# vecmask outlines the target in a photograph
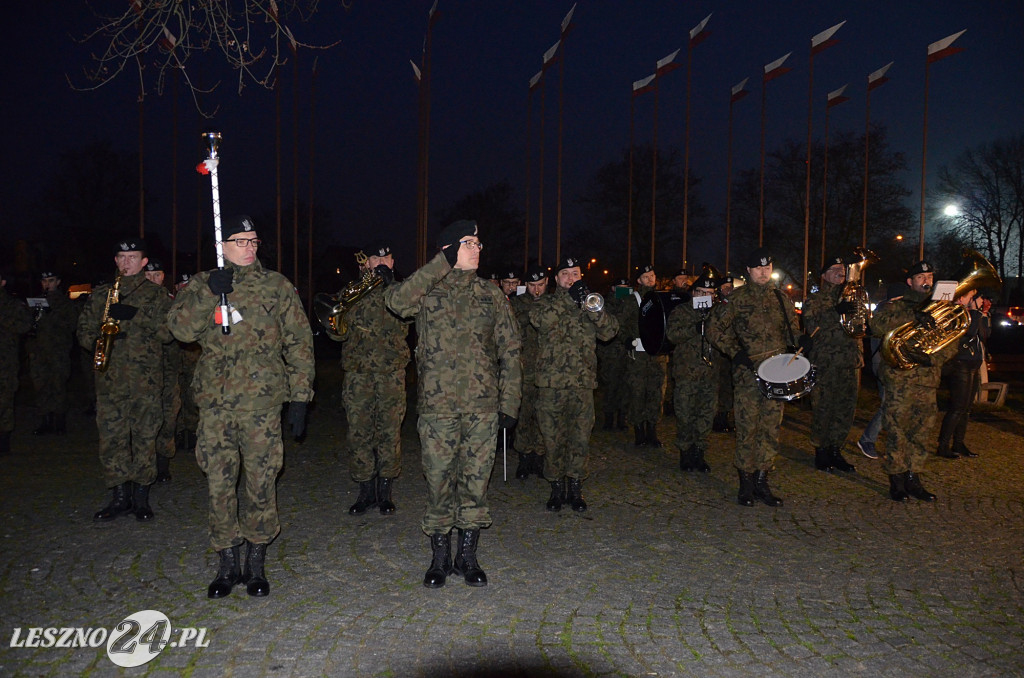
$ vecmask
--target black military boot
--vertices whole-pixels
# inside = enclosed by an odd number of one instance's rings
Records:
[[[120,516],[132,512],[131,484],[129,480],[112,488],[112,500],[107,506],[94,514],[93,520],[97,522],[105,522],[110,521]]]
[[[737,468],[739,480],[738,503],[743,506],[754,506],[754,475]]]
[[[657,437],[655,422],[645,422],[645,438],[647,443],[650,447],[659,448],[663,445]]]
[[[54,416],[53,433],[57,435],[66,435],[67,431],[66,422],[66,412],[59,412],[52,415]]]
[[[566,500],[571,506],[572,510],[579,512],[585,512],[587,509],[587,505],[582,495],[582,479],[569,477],[567,484],[567,495]]]
[[[604,424],[602,430],[607,432],[615,430],[615,414],[611,412],[606,412],[604,415]]]
[[[530,471],[539,478],[544,479],[544,467],[545,457],[546,456],[534,453],[529,453],[528,455],[530,467]]]
[[[225,597],[231,593],[233,586],[241,582],[241,575],[239,558],[240,552],[240,544],[235,546],[219,551],[220,564],[217,576],[208,586],[208,598],[215,599]]]
[[[708,473],[711,469],[705,458],[705,449],[695,445],[692,449],[693,449],[692,461],[693,469],[702,473]]]
[[[615,431],[624,431],[628,429],[628,426],[626,422],[626,416],[624,412],[620,411],[616,413],[616,418]]]
[[[448,575],[452,573],[452,565],[450,545],[450,533],[442,534],[438,533],[430,536],[432,552],[432,562],[424,577],[423,583],[426,588],[439,588],[444,586]]]
[[[376,487],[376,479],[371,479],[368,481],[360,482],[360,491],[357,500],[349,509],[350,515],[363,515],[367,509],[377,506]]]
[[[641,424],[634,424],[635,442],[635,447],[642,447],[647,445],[646,432],[645,426]]]
[[[551,494],[549,499],[546,504],[547,510],[555,512],[560,511],[564,500],[565,490],[565,483],[562,479],[555,481],[551,481]]]
[[[936,456],[947,459],[956,459],[960,457],[956,452],[951,449],[949,442],[940,440],[936,453]]]
[[[782,499],[772,494],[768,481],[768,471],[760,470],[754,473],[754,496],[767,505],[774,507],[781,506],[783,503]]]
[[[919,476],[911,471],[907,471],[904,475],[904,486],[908,495],[922,501],[930,502],[936,500],[936,496],[925,489],[922,485]]]
[[[394,479],[388,478],[378,477],[376,490],[377,492],[377,503],[379,510],[382,515],[389,515],[395,513],[396,507],[391,498],[391,490]]]
[[[530,453],[525,453],[521,452],[518,454],[519,460],[515,475],[516,479],[524,479],[528,477],[532,471],[531,464]]]
[[[162,483],[169,482],[171,479],[169,468],[170,458],[162,455],[158,454],[156,459],[157,473],[155,480],[156,483]]]
[[[828,448],[830,456],[831,463],[834,468],[842,472],[851,472],[855,471],[855,466],[851,464],[843,457],[839,446],[832,446]]]
[[[979,455],[973,452],[967,448],[965,444],[961,441],[953,444],[953,450],[960,456],[967,458],[977,458]]]
[[[254,544],[250,542],[246,554],[244,571],[240,581],[246,583],[248,595],[256,597],[264,597],[269,595],[270,590],[269,583],[265,576],[264,568],[267,544]]]
[[[680,454],[679,463],[681,471],[691,471],[695,470],[694,463],[694,446],[692,445],[684,449],[680,445]]]
[[[32,434],[38,436],[50,434],[54,432],[54,413],[46,413],[43,417],[39,425],[32,432]]]
[[[154,518],[154,514],[149,505],[149,496],[150,486],[132,482],[132,502],[134,515],[138,521],[145,522],[152,520]]]
[[[889,477],[890,484],[889,495],[893,501],[901,502],[907,500],[909,496],[906,491],[905,486],[905,475],[902,473],[898,474],[890,474]]]
[[[817,470],[828,472],[833,470],[832,459],[828,448],[824,447],[817,447],[815,451],[815,459],[814,463]]]
[[[718,433],[723,433],[728,431],[728,420],[727,413],[723,412],[717,412],[714,417],[712,427],[712,431]]]
[[[479,529],[458,529],[458,548],[456,556],[453,562],[452,572],[457,575],[463,576],[467,585],[477,587],[488,585],[486,575],[477,562],[476,552],[480,533]]]

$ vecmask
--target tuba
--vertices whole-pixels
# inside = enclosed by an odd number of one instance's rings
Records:
[[[871,316],[869,308],[870,298],[862,283],[863,279],[863,271],[869,263],[878,263],[879,259],[870,249],[858,247],[853,250],[855,255],[860,257],[860,261],[851,264],[846,267],[846,280],[840,296],[839,302],[851,302],[856,304],[857,310],[850,314],[840,314],[840,323],[847,334],[852,337],[861,338],[865,336],[867,329],[867,323]]]
[[[344,341],[349,330],[344,315],[357,302],[372,290],[384,282],[383,278],[368,268],[359,279],[353,281],[336,294],[319,293],[314,296],[313,305],[316,316],[330,338],[335,341]],[[367,256],[360,251],[356,256],[357,263],[362,267],[367,260]]]
[[[932,300],[921,309],[933,318],[935,327],[909,322],[895,328],[884,336],[881,348],[883,358],[892,366],[904,370],[911,369],[920,364],[928,364],[931,356],[957,340],[966,332],[970,323],[970,315],[967,309],[954,301],[969,292],[984,287],[1001,287],[1002,281],[994,267],[979,253],[966,248],[964,254],[967,272],[957,284],[952,300]]]
[[[109,365],[109,359],[113,341],[116,336],[120,331],[119,321],[110,317],[109,310],[111,305],[119,302],[119,290],[122,276],[119,271],[112,286],[108,291],[100,327],[100,335],[96,341],[93,359],[93,369],[98,372],[105,372]]]

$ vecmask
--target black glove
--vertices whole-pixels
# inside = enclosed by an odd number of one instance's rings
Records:
[[[307,403],[303,402],[290,402],[288,409],[287,421],[293,438],[298,438],[302,436],[305,431],[306,426],[305,421],[307,407]]]
[[[568,290],[569,295],[581,308],[590,291],[586,285],[582,280],[577,280]]]
[[[813,339],[808,335],[801,335],[798,340],[798,344],[800,349],[802,349],[802,352],[805,356],[810,353],[813,347]]]
[[[461,244],[457,242],[442,249],[442,252],[451,267],[454,268],[457,262],[459,249],[461,248]]]
[[[218,296],[231,293],[233,290],[232,282],[233,278],[233,270],[229,268],[217,269],[210,272],[208,280],[208,286],[213,293]]]
[[[754,366],[752,361],[751,361],[747,352],[744,348],[735,354],[732,360],[732,364],[734,367],[743,366],[749,369],[753,370]]]
[[[849,315],[854,313],[857,309],[857,303],[855,302],[846,300],[838,303],[835,307],[836,312],[841,315]]]
[[[392,269],[386,265],[380,264],[373,269],[377,275],[381,277],[385,285],[391,284],[394,280],[394,275]]]
[[[111,318],[119,321],[130,320],[135,316],[138,311],[138,307],[133,306],[121,303],[113,303],[109,309],[109,314]]]
[[[499,420],[498,418],[499,427],[508,430],[514,429],[518,422],[517,418],[511,416],[504,413],[499,413]]]
[[[928,313],[922,310],[919,310],[914,313],[915,322],[929,329],[935,329],[937,325],[934,317]]]

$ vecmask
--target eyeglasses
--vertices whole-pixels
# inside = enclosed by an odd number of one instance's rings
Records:
[[[459,241],[459,244],[468,248],[466,249],[471,249],[482,250],[484,245],[481,241],[461,240],[463,241]]]
[[[259,247],[262,241],[256,238],[248,239],[237,238],[233,239],[224,240],[223,242],[228,243],[233,243],[240,247],[247,247],[251,246],[255,248]]]

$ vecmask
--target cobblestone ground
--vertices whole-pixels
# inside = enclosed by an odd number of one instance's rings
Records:
[[[813,470],[808,410],[789,405],[773,488],[786,500],[782,508],[738,506],[731,434],[713,435],[709,475],[680,473],[674,448],[637,450],[625,433],[594,432],[585,514],[546,512],[547,484],[535,477],[525,480],[503,480],[500,454],[489,492],[495,524],[481,535],[480,559],[491,584],[470,589],[455,576],[439,591],[422,587],[430,546],[418,526],[425,495],[412,416],[405,425],[405,470],[395,487],[396,515],[348,516],[357,489],[348,476],[336,365],[321,364],[318,401],[305,444],[289,443],[278,495],[284,531],[268,551],[269,599],[248,598],[242,586],[224,600],[207,600],[205,588],[216,572],[216,557],[207,546],[205,481],[190,455],[179,453],[172,463],[173,480],[151,491],[156,520],[144,525],[127,516],[100,526],[90,518],[108,500],[99,478],[94,426],[80,412],[71,415],[73,433],[64,438],[32,438],[32,407],[21,407],[14,455],[4,459],[0,487],[0,675],[378,676],[987,676],[1024,674],[1024,467],[1024,418],[1018,406],[982,412],[969,426],[968,443],[981,457],[954,461],[933,459],[923,479],[939,501],[892,503],[880,464],[848,449],[856,474],[832,475]],[[15,628],[36,627],[115,627],[128,615],[146,608],[165,613],[174,627],[205,627],[208,647],[168,647],[141,668],[119,669],[100,648],[10,647]],[[858,431],[878,403],[870,383],[862,391]],[[665,419],[658,432],[665,443],[674,438],[674,423]]]

